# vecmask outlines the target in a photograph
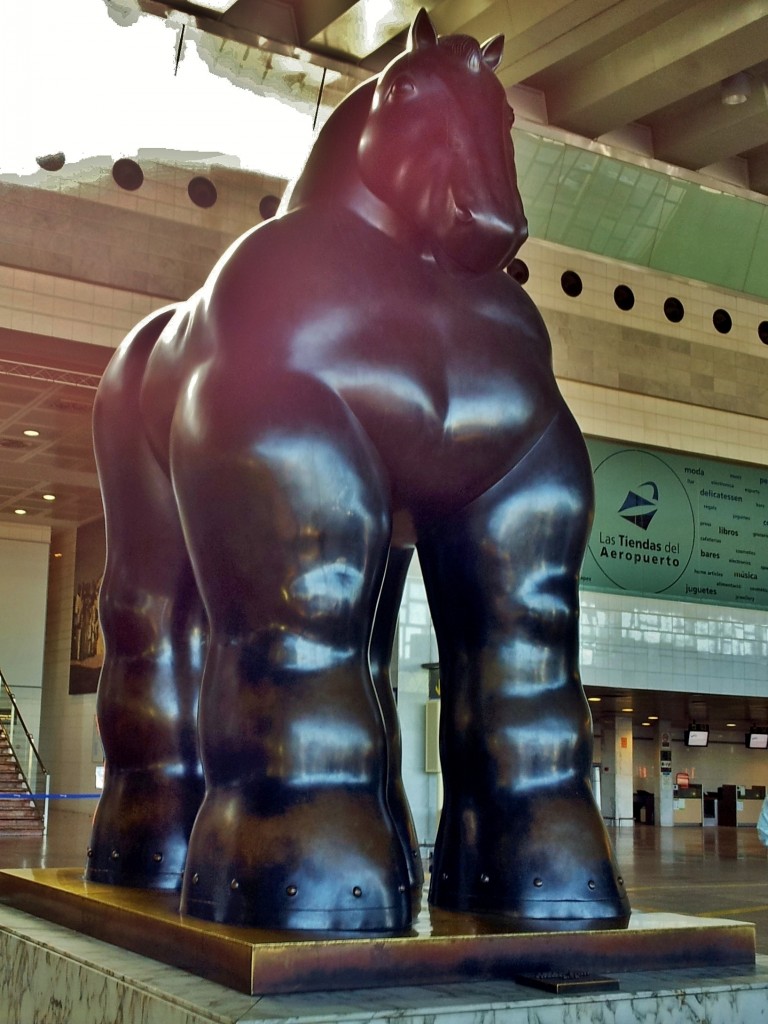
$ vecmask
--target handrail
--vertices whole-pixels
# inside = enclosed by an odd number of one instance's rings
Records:
[[[50,791],[50,775],[41,758],[31,734],[28,729],[12,692],[0,668],[0,693],[4,693],[10,703],[10,729],[2,728],[10,745],[25,784],[30,794],[38,792],[38,784],[32,785],[33,767],[33,758],[37,761],[38,771],[42,773],[46,796],[43,800],[43,834],[47,833],[49,802],[47,796]],[[13,737],[17,725],[21,727],[27,741],[28,748],[26,772],[20,761],[14,746]]]
[[[18,721],[29,743],[31,753],[33,753],[42,772],[47,776],[49,774],[42,760],[34,742],[32,735],[27,728],[17,704],[14,696],[0,668],[0,682],[3,690],[10,700],[12,707],[12,722],[14,716]],[[30,765],[30,775],[31,773],[31,763]]]

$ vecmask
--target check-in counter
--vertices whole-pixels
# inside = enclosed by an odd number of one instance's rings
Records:
[[[673,790],[673,822],[675,826],[682,825],[703,826],[703,801],[702,786],[698,784],[691,784],[686,787],[676,785]]]
[[[755,826],[759,816],[765,796],[766,786],[748,786],[724,785],[718,789],[718,824],[722,826]]]

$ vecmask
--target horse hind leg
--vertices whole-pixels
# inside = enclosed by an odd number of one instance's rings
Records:
[[[100,616],[106,651],[98,688],[97,715],[106,757],[105,787],[96,810],[88,849],[87,880],[144,888],[179,889],[192,823],[202,798],[203,784],[196,740],[196,712],[206,633],[205,617],[181,533],[170,483],[154,458],[142,430],[138,404],[139,389],[147,357],[164,322],[163,316],[140,326],[121,346],[102,379],[95,407],[94,438],[106,520],[107,560],[100,596]]]

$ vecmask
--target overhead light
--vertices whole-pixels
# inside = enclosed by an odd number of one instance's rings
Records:
[[[591,696],[587,698],[588,702],[597,703],[601,702],[602,697],[596,696]]]
[[[631,713],[635,710],[634,709],[633,707],[624,707],[620,709],[622,713]]]
[[[193,0],[195,6],[204,8],[219,13],[226,13],[238,0]]]
[[[42,494],[43,500],[51,502],[56,500],[56,496],[55,495],[50,493]]]
[[[655,715],[649,715],[648,718],[649,721],[657,721],[659,720],[659,716]]]
[[[18,509],[14,509],[14,513],[20,516],[26,515],[28,510],[20,508],[16,508]]]
[[[31,437],[38,437],[41,433],[35,429],[30,428],[23,431],[24,436]]]
[[[725,79],[721,82],[721,102],[725,105],[738,105],[747,101],[751,94],[752,89],[751,80],[748,74],[742,71]]]

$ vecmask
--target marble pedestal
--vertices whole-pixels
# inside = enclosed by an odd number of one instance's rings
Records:
[[[768,1019],[768,957],[758,956],[753,965],[722,967],[716,966],[613,974],[621,989],[615,992],[564,997],[540,992],[509,980],[402,986],[394,976],[387,988],[259,996],[241,993],[6,906],[0,906],[0,1024],[229,1024],[585,1024],[764,1024]]]

